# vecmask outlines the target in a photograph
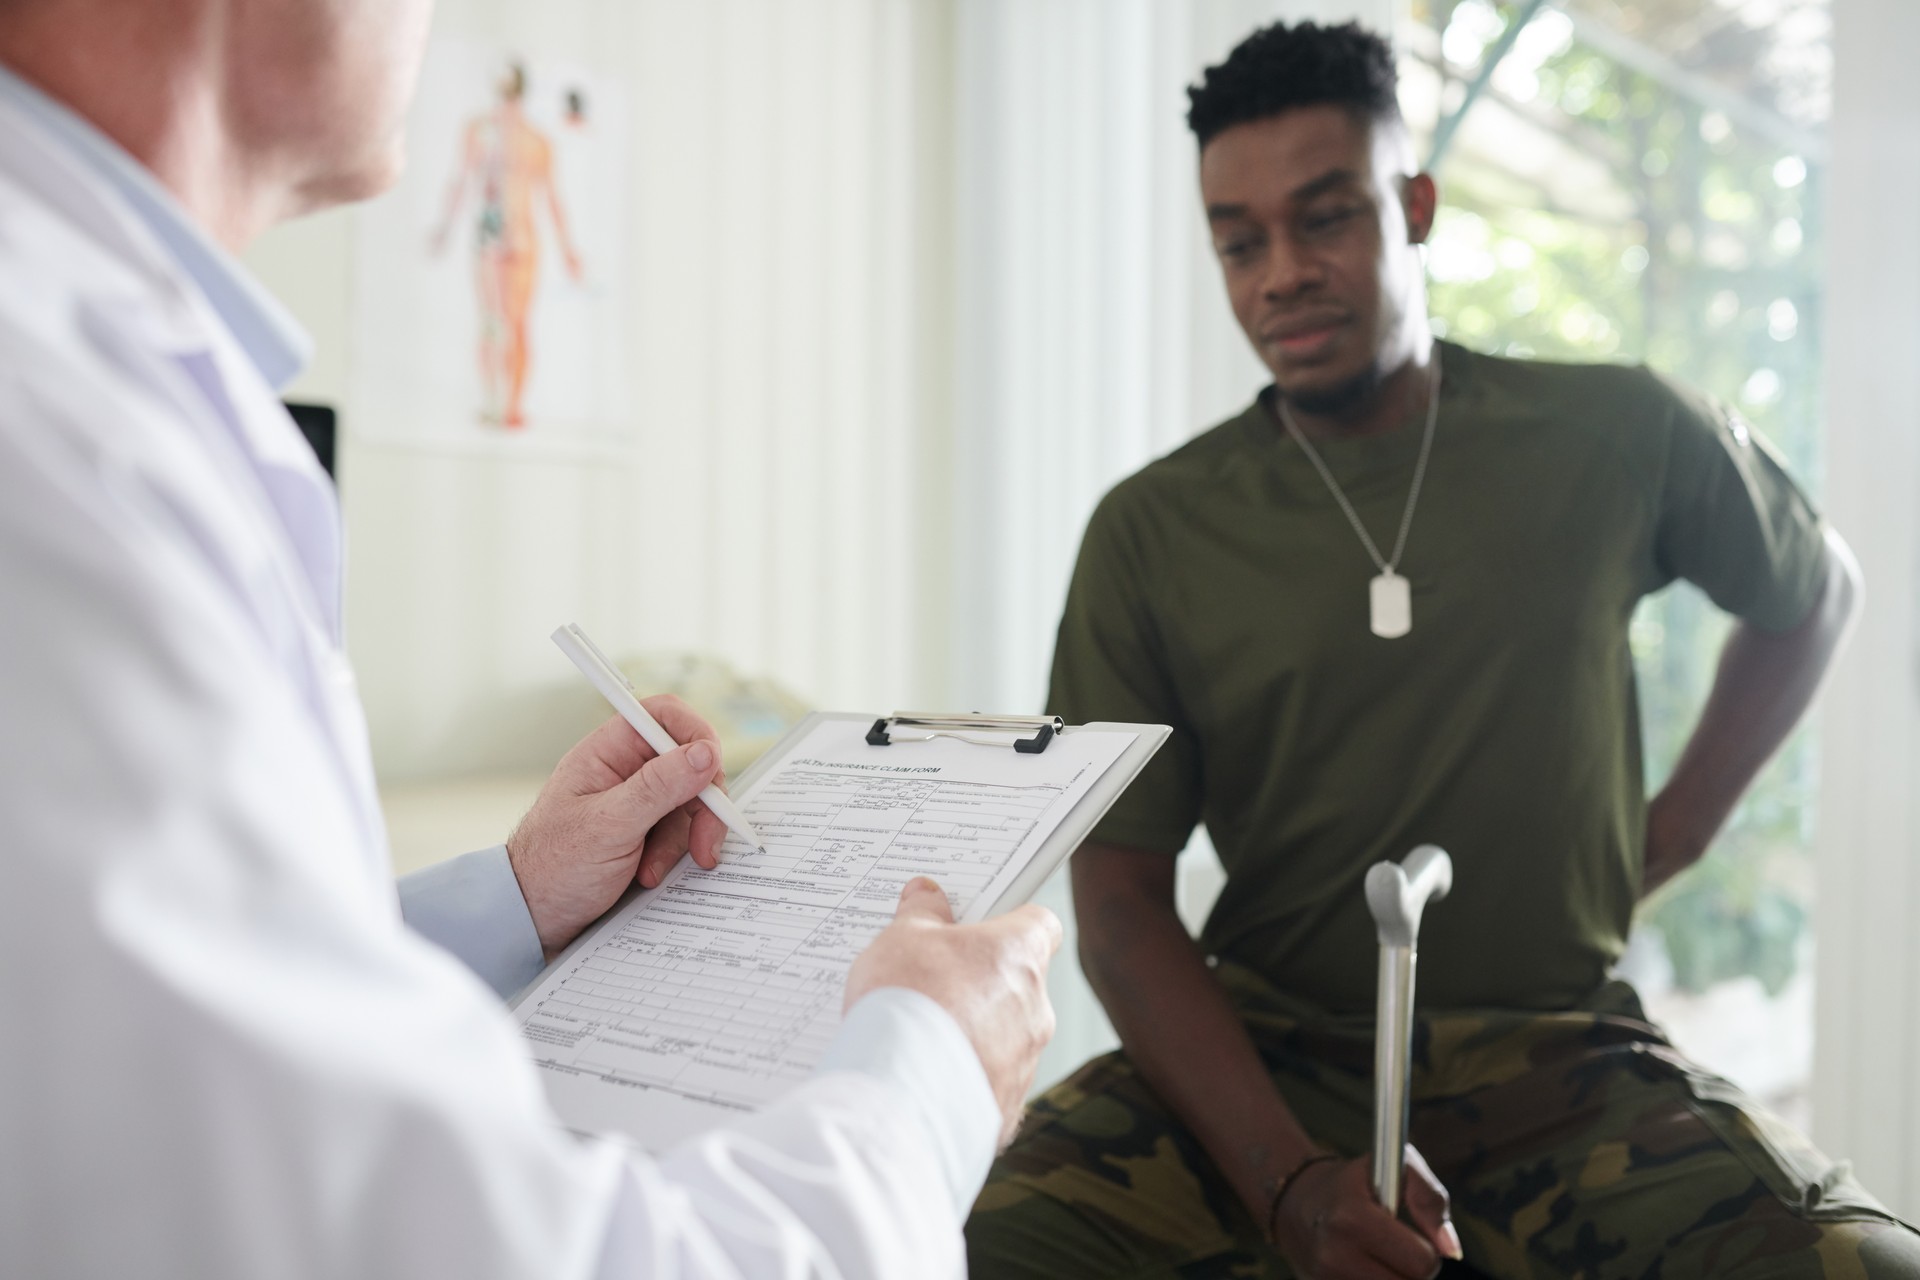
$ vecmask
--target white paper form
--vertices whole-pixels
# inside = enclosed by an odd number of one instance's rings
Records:
[[[739,800],[768,847],[764,855],[730,833],[713,872],[684,861],[655,889],[639,895],[600,925],[516,1007],[556,1110],[577,1130],[620,1132],[655,1150],[778,1096],[807,1078],[839,1026],[846,969],[871,938],[891,920],[901,887],[916,875],[933,876],[947,891],[957,919],[980,919],[1087,791],[1133,742],[1134,733],[1069,731],[1036,755],[944,739],[873,748],[864,741],[866,723],[827,719],[773,763]]]

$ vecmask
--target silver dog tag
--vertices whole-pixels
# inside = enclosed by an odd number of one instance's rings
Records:
[[[1384,638],[1398,638],[1409,633],[1411,626],[1411,605],[1410,586],[1407,579],[1391,571],[1384,571],[1370,582],[1370,626],[1374,635]]]

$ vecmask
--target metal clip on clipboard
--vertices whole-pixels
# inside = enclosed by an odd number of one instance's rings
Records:
[[[1011,744],[1014,751],[1024,754],[1040,754],[1066,725],[1058,716],[996,716],[976,714],[935,714],[907,712],[877,719],[866,735],[866,742],[874,747],[901,743],[927,741],[937,737],[946,737],[984,746],[1005,746],[1004,740],[978,736],[982,733],[1032,733],[1032,737],[1015,738]],[[923,732],[901,733],[899,729],[918,730]]]

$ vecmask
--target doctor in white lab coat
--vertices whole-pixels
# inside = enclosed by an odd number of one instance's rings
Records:
[[[384,0],[0,0],[0,1275],[21,1280],[94,1276],[239,1277],[940,1276],[963,1269],[959,1227],[1052,1026],[1041,979],[1059,926],[1036,908],[982,926],[952,926],[938,891],[910,885],[897,920],[855,967],[846,1022],[819,1076],[779,1105],[655,1160],[560,1131],[498,995],[513,990],[642,870],[649,879],[688,848],[710,859],[719,830],[683,807],[716,770],[709,729],[674,703],[655,707],[687,745],[656,759],[616,720],[567,757],[514,840],[411,881],[395,899],[354,682],[340,647],[341,550],[335,494],[273,395],[303,358],[301,335],[228,255],[275,219],[379,189],[395,171],[398,127],[427,25],[423,5]]]

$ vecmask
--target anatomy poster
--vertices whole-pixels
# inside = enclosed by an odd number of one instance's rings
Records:
[[[367,435],[423,442],[561,444],[611,442],[630,406],[626,348],[627,106],[619,85],[575,65],[517,57],[512,51],[461,41],[436,41],[430,48],[407,127],[407,169],[401,184],[363,211],[358,230],[353,363],[356,419]]]

